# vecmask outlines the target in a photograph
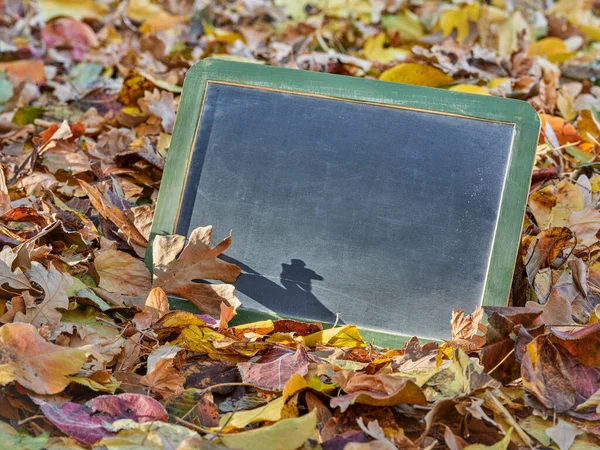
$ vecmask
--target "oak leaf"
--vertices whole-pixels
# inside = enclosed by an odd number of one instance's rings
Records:
[[[12,381],[16,381],[26,388],[39,394],[50,395],[61,392],[70,382],[68,375],[76,374],[86,361],[90,353],[90,348],[74,348],[62,347],[45,341],[39,334],[33,325],[20,323],[5,324],[0,329],[0,384],[5,385]]]
[[[174,235],[156,237],[153,246],[154,276],[154,287],[161,287],[165,293],[176,295],[191,301],[202,312],[216,316],[219,315],[221,301],[236,308],[241,304],[234,294],[234,286],[229,284],[213,284],[197,283],[193,281],[198,279],[207,280],[218,280],[227,283],[234,282],[242,271],[238,266],[216,259],[231,245],[231,235],[215,246],[211,248],[212,226],[198,227],[191,233],[187,246],[183,248],[184,238]]]

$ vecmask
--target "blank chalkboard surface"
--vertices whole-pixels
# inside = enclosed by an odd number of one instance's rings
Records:
[[[233,229],[233,244],[223,258],[240,266],[244,271],[236,283],[237,294],[246,309],[323,322],[353,323],[367,330],[437,339],[449,337],[451,311],[458,308],[470,312],[483,303],[490,270],[513,271],[508,264],[493,266],[493,253],[509,253],[508,261],[514,262],[518,232],[506,248],[494,247],[502,214],[507,214],[502,199],[508,185],[516,182],[510,172],[519,124],[430,110],[314,94],[292,89],[273,89],[266,85],[243,85],[208,79],[204,88],[197,128],[192,139],[180,198],[179,215],[173,223],[177,234],[187,235],[199,225],[213,224],[215,239],[222,239]],[[527,189],[520,188],[515,217],[521,221]],[[534,141],[528,157],[521,161],[530,172]]]

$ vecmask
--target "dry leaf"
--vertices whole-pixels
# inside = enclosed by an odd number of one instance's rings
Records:
[[[68,375],[77,374],[90,354],[90,349],[82,348],[66,348],[46,342],[39,334],[35,327],[30,324],[14,323],[3,325],[0,329],[1,358],[0,363],[0,384],[5,385],[13,381],[38,394],[49,395],[61,392],[70,382]]]
[[[99,276],[99,287],[105,289],[110,292],[115,292],[131,296],[142,296],[151,290],[151,276],[144,262],[126,253],[116,250],[107,250],[98,253],[94,261],[94,265]]]
[[[218,256],[230,246],[232,236],[228,237],[214,247],[210,247],[212,232],[212,226],[196,228],[191,234],[187,245],[176,260],[175,257],[182,246],[183,240],[173,236],[156,236],[153,247],[154,273],[154,287],[160,287],[168,294],[177,295],[193,302],[201,311],[215,316],[219,314],[221,301],[233,307],[239,306],[239,301],[234,295],[234,286],[226,284],[206,284],[193,282],[197,279],[217,280],[229,283],[234,282],[242,271],[238,266],[217,259]]]

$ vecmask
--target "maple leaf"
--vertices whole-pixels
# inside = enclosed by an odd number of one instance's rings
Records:
[[[242,271],[238,266],[216,259],[231,245],[231,236],[226,238],[211,249],[212,226],[196,228],[191,234],[187,246],[183,247],[185,239],[176,235],[156,237],[153,246],[154,276],[154,286],[162,288],[165,293],[179,296],[189,300],[202,312],[217,316],[220,311],[220,303],[224,302],[231,306],[237,307],[241,303],[234,295],[234,287],[229,284],[214,284],[194,283],[195,279],[217,280],[229,283],[234,282]]]
[[[39,394],[49,395],[61,392],[70,382],[68,375],[77,373],[86,361],[91,352],[91,348],[66,348],[46,342],[39,334],[34,326],[30,324],[14,323],[0,326],[0,384],[5,385],[12,381],[16,381],[26,388]]]

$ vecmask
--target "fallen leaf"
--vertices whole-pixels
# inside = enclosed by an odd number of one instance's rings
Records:
[[[106,429],[105,424],[110,424],[120,419],[128,419],[140,423],[159,421],[167,422],[167,412],[160,403],[150,397],[137,394],[120,394],[118,395],[107,395],[99,396],[82,405],[70,402],[66,402],[61,405],[54,404],[43,400],[36,400],[45,417],[64,433],[80,442],[88,444],[94,444],[104,437],[112,436],[113,432]]]
[[[13,450],[40,450],[46,447],[49,437],[48,433],[42,433],[35,437],[30,436],[24,433],[20,433],[8,424],[0,421],[0,438],[2,445]]]
[[[61,313],[58,309],[68,310],[69,303],[67,292],[73,283],[73,279],[70,275],[61,273],[52,265],[48,270],[41,264],[35,261],[31,263],[31,269],[27,271],[28,278],[42,289],[43,295],[41,303],[37,303],[31,307],[26,308],[25,314],[18,312],[15,316],[15,321],[30,323],[37,326],[44,324],[57,325],[61,318]]]
[[[18,60],[20,61],[0,62],[0,71],[6,71],[9,77],[19,81],[24,81],[28,80],[34,83],[42,83],[45,81],[44,66],[43,62],[39,60]]]
[[[454,79],[435,67],[414,63],[402,63],[392,68],[387,70],[380,75],[380,80],[415,85],[434,87],[450,84]]]
[[[314,432],[317,422],[316,411],[314,410],[300,417],[285,419],[279,421],[272,425],[238,433],[221,435],[220,438],[221,442],[228,447],[243,450],[294,450],[304,445],[306,441]]]
[[[336,347],[348,347],[365,346],[366,344],[363,340],[356,326],[352,325],[346,325],[327,329],[308,335],[303,338],[305,345],[309,347],[313,347],[317,345],[330,345]]]
[[[409,404],[424,405],[427,403],[425,395],[422,391],[411,379],[407,378],[381,374],[371,375],[343,370],[336,373],[333,381],[343,389],[346,395],[342,395],[332,399],[331,404],[332,408],[340,407],[342,412],[346,410],[353,402],[376,406],[389,406],[403,404]]]
[[[547,429],[546,433],[558,446],[560,450],[569,450],[573,444],[577,436],[585,432],[572,424],[561,419],[558,419],[558,423],[553,427]]]
[[[184,376],[173,366],[173,359],[162,359],[156,363],[151,372],[141,378],[140,382],[148,387],[151,391],[161,395],[162,399],[181,395],[183,392],[183,385],[185,381]]]
[[[124,252],[116,250],[108,250],[97,253],[94,264],[100,279],[98,286],[110,292],[115,292],[132,296],[144,295],[151,290],[151,276],[144,262]]]
[[[251,383],[262,389],[277,391],[282,390],[284,386],[293,374],[305,375],[308,371],[309,360],[307,352],[304,347],[299,346],[295,353],[290,351],[278,352],[274,349],[270,351],[277,354],[271,358],[267,352],[258,362],[250,363],[239,363],[238,366],[242,377],[242,381],[246,383]]]
[[[153,247],[154,275],[154,287],[160,287],[168,294],[176,295],[192,301],[202,312],[218,316],[221,302],[235,307],[239,306],[239,301],[234,295],[234,286],[227,284],[211,284],[197,283],[192,280],[203,279],[219,280],[228,283],[234,282],[242,271],[238,266],[217,259],[218,256],[230,246],[232,236],[228,237],[214,247],[210,247],[212,232],[212,226],[196,228],[190,236],[187,246],[183,248],[184,240],[170,236],[156,236]],[[174,259],[180,251],[179,257]]]
[[[5,385],[16,380],[20,385],[38,394],[49,395],[61,392],[70,382],[68,375],[77,374],[91,353],[90,348],[71,348],[58,346],[45,341],[32,324],[12,323],[0,327],[1,358],[0,367],[0,384]]]
[[[106,14],[107,8],[104,4],[98,3],[93,0],[41,0],[40,4],[43,20],[46,21],[58,16],[67,15],[79,20],[86,18],[101,19]]]
[[[79,183],[88,196],[92,204],[103,217],[112,222],[135,244],[146,248],[148,242],[144,236],[142,236],[133,223],[131,223],[120,209],[113,205],[111,201],[107,196],[102,194],[97,188],[90,185],[82,180],[78,180]]]

